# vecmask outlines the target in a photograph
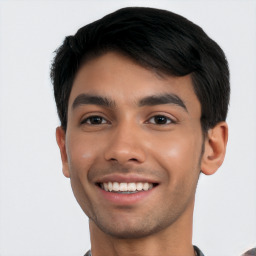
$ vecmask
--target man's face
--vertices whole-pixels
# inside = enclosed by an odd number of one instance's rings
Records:
[[[69,101],[67,131],[63,135],[64,144],[63,165],[64,174],[71,179],[71,184],[76,198],[82,209],[88,216],[103,232],[117,237],[128,238],[143,237],[174,226],[191,218],[193,210],[194,196],[199,175],[203,141],[200,119],[201,113],[200,104],[194,92],[190,76],[180,77],[163,77],[136,64],[126,57],[113,53],[109,53],[88,62],[80,68],[74,82]]]

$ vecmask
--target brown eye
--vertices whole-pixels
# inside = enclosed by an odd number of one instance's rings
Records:
[[[103,117],[99,116],[91,116],[87,118],[82,121],[81,124],[85,124],[96,125],[106,124],[107,122]]]
[[[173,121],[169,118],[165,116],[161,115],[158,115],[154,116],[149,119],[149,123],[152,123],[158,125],[163,125],[173,123]]]

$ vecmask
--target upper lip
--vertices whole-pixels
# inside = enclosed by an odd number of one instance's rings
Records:
[[[138,174],[109,174],[101,178],[97,179],[96,183],[104,183],[111,182],[126,183],[130,183],[135,182],[133,183],[139,182],[146,183],[144,182],[153,183],[160,183],[156,179],[148,177],[143,176]]]

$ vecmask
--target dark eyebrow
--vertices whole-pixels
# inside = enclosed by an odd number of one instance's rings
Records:
[[[74,109],[79,106],[82,105],[87,105],[87,104],[103,106],[105,107],[112,108],[115,106],[115,103],[109,99],[105,97],[92,95],[88,94],[79,94],[75,99],[72,105],[72,109]]]
[[[139,101],[139,106],[151,106],[165,104],[174,104],[179,106],[186,110],[188,113],[186,106],[182,100],[177,95],[173,94],[165,94],[161,95],[157,95],[149,96],[144,98]]]

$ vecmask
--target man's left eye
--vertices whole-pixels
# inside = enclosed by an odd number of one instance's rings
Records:
[[[165,116],[161,115],[157,115],[152,117],[151,117],[148,122],[151,123],[159,125],[163,125],[167,124],[174,123],[173,120],[172,120],[169,118]]]

